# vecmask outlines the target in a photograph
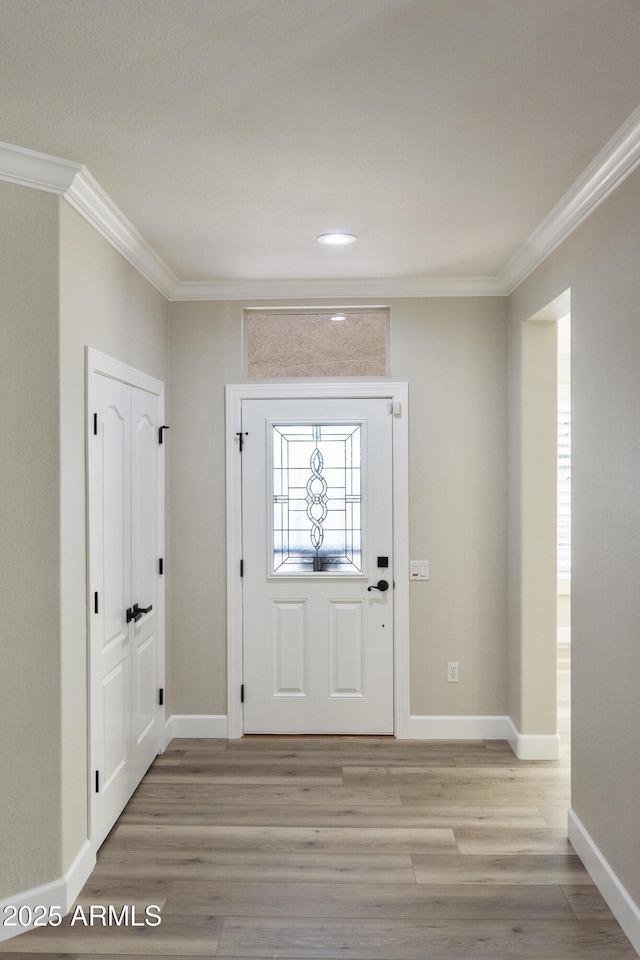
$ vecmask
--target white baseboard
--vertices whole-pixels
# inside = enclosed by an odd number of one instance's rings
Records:
[[[415,739],[437,740],[474,739],[508,739],[508,718],[504,716],[424,716],[414,715],[409,717],[408,738]]]
[[[96,864],[96,853],[92,843],[86,839],[80,850],[64,876],[67,892],[67,910],[69,910],[79,895],[87,880],[91,874]]]
[[[559,735],[523,735],[519,733],[510,718],[506,716],[414,716],[409,717],[408,738],[429,740],[484,739],[508,740],[518,759],[535,760],[553,760],[559,757],[560,744]],[[175,738],[204,738],[225,739],[228,735],[228,719],[226,715],[171,715],[166,724],[166,743]]]
[[[506,736],[517,758],[524,760],[557,760],[560,756],[560,738],[558,734],[544,735],[540,734],[526,735],[519,732],[510,718],[506,718],[508,723],[508,732]]]
[[[568,810],[568,838],[600,892],[637,953],[640,954],[640,909],[631,897],[573,810]]]
[[[33,924],[24,926],[8,927],[4,925],[8,918],[7,908],[11,906],[22,907],[33,909],[37,906],[43,906],[47,908],[54,908],[62,914],[66,914],[68,910],[66,902],[66,884],[64,878],[58,878],[52,882],[18,893],[0,901],[0,916],[2,923],[0,927],[0,942],[10,939],[32,928]]]
[[[228,719],[226,715],[172,715],[166,723],[166,743],[175,738],[203,738],[226,739],[228,734]]]
[[[68,913],[93,869],[96,862],[95,852],[91,843],[86,839],[71,865],[63,876],[49,883],[18,893],[0,901],[0,920],[7,920],[6,908],[10,906],[33,908],[41,906],[49,909],[54,908],[64,916]],[[33,924],[22,925],[14,927],[0,926],[0,942],[8,940],[23,932],[33,928]]]

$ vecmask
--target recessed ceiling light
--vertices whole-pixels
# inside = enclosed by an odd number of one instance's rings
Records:
[[[342,313],[337,313],[331,316],[331,320],[335,322],[340,322],[346,320],[346,314]]]
[[[346,233],[334,232],[336,233],[329,233],[318,236],[317,241],[324,244],[337,246],[350,244],[356,241],[356,237],[354,235]]]

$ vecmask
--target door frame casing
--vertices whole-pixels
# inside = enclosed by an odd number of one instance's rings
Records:
[[[92,593],[95,588],[92,582],[91,501],[91,479],[94,400],[93,399],[95,377],[100,375],[146,391],[158,397],[160,405],[160,418],[164,418],[164,382],[86,345],[85,351],[85,464],[86,513],[87,655],[87,768],[88,839],[96,853],[93,806],[95,799],[93,775],[95,764],[92,755],[93,736],[92,694],[93,646]],[[166,653],[165,646],[165,586],[164,577],[159,577],[157,588],[157,628],[160,656],[158,681],[164,690],[165,684]],[[159,556],[165,557],[165,486],[164,457],[158,457],[158,508],[156,518]],[[160,752],[164,751],[166,744],[166,728],[165,705],[155,704],[159,714]]]
[[[347,382],[326,381],[298,383],[254,383],[232,384],[226,386],[226,508],[227,611],[227,734],[230,740],[243,737],[243,711],[240,694],[243,677],[243,597],[240,564],[242,557],[242,517],[241,456],[239,452],[239,436],[242,426],[242,401],[252,399],[387,399],[393,406],[393,503],[394,579],[394,735],[399,739],[409,738],[409,545],[408,462],[408,384],[404,382],[376,381],[361,381]]]

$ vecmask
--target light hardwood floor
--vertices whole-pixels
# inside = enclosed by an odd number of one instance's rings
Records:
[[[0,947],[2,957],[138,957],[347,958],[351,960],[518,960],[624,960],[637,957],[566,839],[566,814],[569,803],[568,702],[568,651],[561,648],[559,710],[564,753],[560,762],[518,762],[505,742],[422,742],[375,738],[249,738],[239,741],[175,740],[151,768],[99,853],[98,865],[77,902],[87,911],[91,905],[135,905],[139,923],[149,903],[162,908],[162,923],[156,927],[86,927],[80,923],[30,932]]]

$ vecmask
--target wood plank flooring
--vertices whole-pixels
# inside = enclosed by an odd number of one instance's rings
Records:
[[[567,689],[561,687],[560,724],[565,748],[560,762],[519,763],[504,742],[411,742],[382,738],[248,738],[240,741],[174,740],[151,768],[99,853],[98,864],[77,903],[88,913],[91,905],[135,906],[137,922],[143,922],[147,905],[156,903],[163,913],[160,926],[84,926],[82,921],[30,932],[0,946],[0,958],[68,958],[193,957],[379,960],[520,960],[633,960],[636,955],[566,839],[566,816],[569,800]]]

